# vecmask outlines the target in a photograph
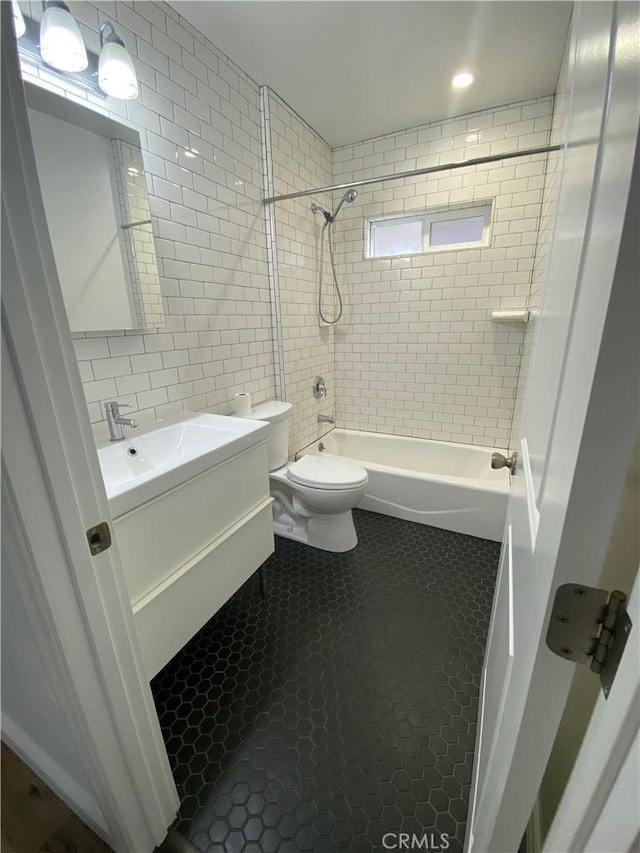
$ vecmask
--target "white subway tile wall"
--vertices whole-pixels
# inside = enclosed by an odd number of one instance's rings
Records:
[[[269,288],[266,261],[258,86],[167,4],[146,2],[73,2],[72,9],[89,50],[99,52],[98,26],[111,19],[134,59],[140,82],[140,99],[130,102],[104,100],[64,81],[60,76],[23,64],[23,77],[138,129],[148,183],[165,318],[164,329],[134,333],[91,334],[74,340],[91,421],[99,439],[106,436],[101,403],[112,398],[131,404],[140,423],[209,407],[224,413],[231,412],[234,392],[249,391],[257,403],[275,397]],[[22,11],[39,20],[42,4],[21,2]]]
[[[546,144],[549,140],[553,97],[506,106],[407,130],[332,150],[274,93],[263,90],[263,116],[270,119],[261,137],[259,86],[166,4],[159,2],[85,2],[72,3],[89,50],[99,51],[98,26],[111,19],[134,58],[141,86],[140,99],[129,103],[101,99],[67,83],[57,75],[24,65],[23,76],[138,129],[147,177],[165,320],[164,328],[140,332],[85,335],[74,340],[90,416],[99,439],[106,436],[101,403],[114,397],[131,405],[140,423],[206,408],[230,414],[234,392],[250,391],[256,404],[280,394],[294,404],[290,451],[294,452],[324,434],[328,427],[317,423],[318,413],[337,414],[339,426],[506,448],[511,429],[523,341],[531,338],[530,330],[491,324],[490,310],[538,304],[545,249],[536,253],[547,156],[543,155],[361,188],[354,204],[345,204],[334,227],[337,271],[345,300],[345,317],[336,328],[319,324],[317,308],[323,216],[310,212],[311,201],[332,209],[342,194],[278,203],[269,219],[261,202],[269,179],[276,194]],[[365,218],[485,200],[493,201],[492,243],[489,247],[385,259],[364,259]],[[322,263],[326,312],[332,315],[336,308],[326,246]],[[326,379],[329,395],[319,402],[312,397],[311,382],[318,372]],[[20,2],[25,13],[41,17],[40,3]],[[542,229],[549,227],[546,197]],[[268,268],[266,242],[273,248]]]
[[[309,197],[274,204],[285,396],[294,405],[290,429],[290,452],[294,453],[326,433],[331,428],[316,421],[318,413],[335,414],[337,396],[334,363],[334,327],[320,325],[317,308],[321,245],[325,220],[321,213],[313,214],[311,207],[312,200],[327,209],[332,201],[327,194],[313,199]],[[275,94],[269,91],[269,103],[274,193],[282,194],[331,184],[331,148]],[[323,264],[324,297],[323,304],[327,315],[332,318],[335,306],[332,296],[326,239],[325,234]],[[317,374],[323,375],[328,391],[326,398],[315,400],[312,391],[313,379]]]
[[[342,427],[506,448],[509,440],[524,332],[522,327],[492,324],[491,309],[525,307],[529,300],[538,232],[547,155],[535,156],[362,187],[354,204],[345,206],[335,229],[337,271],[346,296],[346,319],[336,330],[336,378],[339,389],[338,420]],[[547,97],[445,120],[333,150],[333,182],[343,183],[470,158],[548,144],[554,98]],[[365,259],[365,218],[484,200],[493,201],[492,241],[489,247],[383,259]]]
[[[531,319],[525,329],[518,377],[510,443],[510,448],[518,450],[521,420],[531,354],[537,325],[536,321],[543,304],[561,177],[562,151],[549,153],[547,165],[534,267],[528,304]],[[550,142],[554,144],[561,144],[565,138],[569,93],[569,81],[568,77],[571,41],[568,37],[560,72],[554,101]]]

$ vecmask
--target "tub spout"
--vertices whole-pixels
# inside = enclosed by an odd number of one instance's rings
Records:
[[[318,423],[326,423],[335,425],[335,416],[331,415],[319,414],[317,418]]]

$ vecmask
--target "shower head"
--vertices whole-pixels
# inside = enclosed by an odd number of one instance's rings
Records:
[[[336,218],[344,202],[352,203],[357,196],[357,191],[354,189],[348,189],[340,201],[333,214],[314,202],[311,206],[311,209],[313,213],[321,212],[324,216],[327,224],[332,223]]]
[[[349,203],[353,202],[357,196],[357,191],[354,189],[348,189],[345,193],[339,203],[332,216],[331,221],[335,221],[340,210],[345,201]]]

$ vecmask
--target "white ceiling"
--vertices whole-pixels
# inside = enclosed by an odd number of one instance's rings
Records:
[[[175,0],[170,4],[259,84],[268,84],[333,147],[439,119],[515,101],[551,94],[555,88],[572,6],[571,2],[534,2],[522,0],[407,2],[400,0],[231,0]],[[466,90],[452,90],[449,82],[456,70],[469,69],[477,75],[476,82]]]

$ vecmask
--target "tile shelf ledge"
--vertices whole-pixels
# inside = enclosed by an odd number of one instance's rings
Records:
[[[527,309],[499,309],[490,311],[490,318],[492,322],[499,323],[528,323],[530,319],[530,311]]]

